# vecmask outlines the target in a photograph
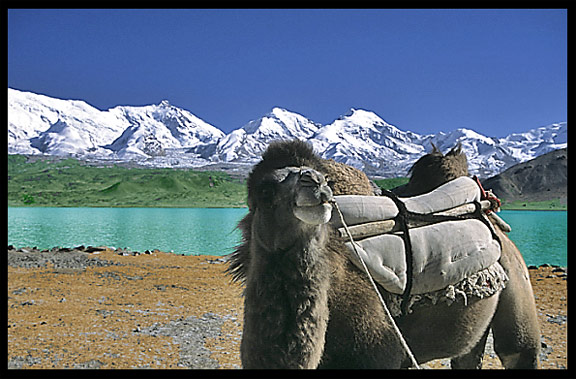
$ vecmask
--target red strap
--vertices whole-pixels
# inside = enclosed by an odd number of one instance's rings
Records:
[[[481,200],[488,200],[491,202],[493,210],[494,209],[499,209],[501,206],[501,202],[493,193],[489,191],[485,191],[479,179],[476,175],[475,176],[474,174],[473,179],[479,187],[481,192]],[[492,212],[492,208],[485,211],[488,214]]]

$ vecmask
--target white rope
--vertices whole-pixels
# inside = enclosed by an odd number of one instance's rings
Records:
[[[334,199],[332,202],[339,215],[342,224],[347,233],[351,243],[354,251],[368,277],[368,278],[380,301],[385,311],[386,315],[391,323],[395,331],[398,336],[402,346],[406,352],[410,359],[413,367],[417,369],[421,369],[403,336],[400,330],[394,320],[387,306],[378,289],[376,284],[371,275],[364,261],[361,256],[357,250],[351,233],[344,219],[344,217],[336,201]]]

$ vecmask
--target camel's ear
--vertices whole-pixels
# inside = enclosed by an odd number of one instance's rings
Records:
[[[434,154],[441,153],[441,152],[434,143],[431,143],[433,149],[432,150],[429,154]]]
[[[450,150],[450,152],[445,155],[455,155],[453,156],[460,155],[462,152],[462,146],[461,142],[458,142],[458,143],[454,148]]]

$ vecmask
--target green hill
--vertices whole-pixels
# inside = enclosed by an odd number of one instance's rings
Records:
[[[398,178],[379,179],[375,179],[374,181],[379,187],[383,189],[390,190],[404,184],[408,183],[409,179],[408,177],[396,177]]]
[[[245,183],[232,179],[227,173],[215,171],[201,171],[174,169],[153,169],[118,167],[93,167],[74,159],[42,158],[17,155],[8,155],[8,206],[98,207],[245,207],[246,192]]]

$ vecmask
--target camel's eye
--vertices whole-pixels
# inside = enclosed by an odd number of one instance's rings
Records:
[[[289,170],[285,169],[279,169],[270,174],[270,180],[274,182],[279,183],[283,182],[289,175],[291,173]]]
[[[272,180],[262,182],[258,187],[256,199],[258,199],[258,203],[264,205],[270,205],[274,201],[275,195],[277,191],[276,187],[278,183]]]

